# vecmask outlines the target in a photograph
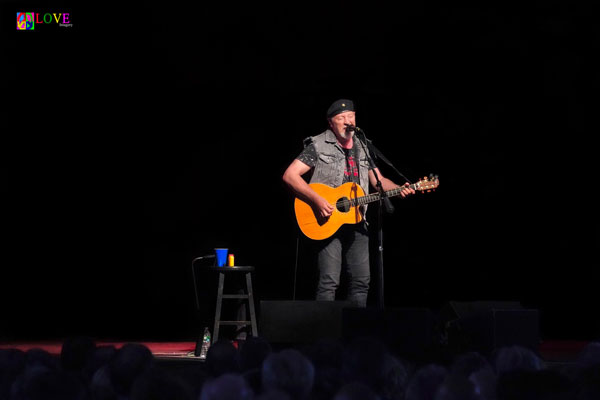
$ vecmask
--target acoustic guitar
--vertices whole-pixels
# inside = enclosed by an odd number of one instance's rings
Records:
[[[365,194],[362,188],[357,183],[349,182],[335,188],[319,183],[310,184],[311,188],[336,207],[330,217],[324,218],[316,214],[311,205],[296,197],[294,206],[296,218],[301,231],[309,238],[315,240],[322,240],[330,237],[344,224],[355,224],[361,222],[363,218],[360,206],[380,200],[380,193]],[[425,192],[431,191],[439,186],[438,176],[430,175],[408,186],[416,191]],[[384,192],[386,196],[391,197],[400,195],[402,187]]]

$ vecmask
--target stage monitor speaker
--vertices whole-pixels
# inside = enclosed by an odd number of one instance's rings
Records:
[[[467,302],[451,301],[443,308],[442,313],[450,319],[465,318],[485,312],[491,309],[495,309],[512,310],[523,309],[522,305],[517,301],[477,301]]]
[[[303,343],[313,343],[322,339],[341,339],[342,331],[342,309],[352,307],[352,303],[345,301],[260,301],[259,334],[272,343],[286,344]]]
[[[394,353],[412,360],[419,361],[431,358],[432,352],[436,351],[433,340],[433,331],[435,324],[435,318],[431,310],[424,308],[393,308],[389,309],[369,308],[343,309],[343,337],[346,342],[361,337],[368,337],[380,340]]]
[[[502,301],[498,302],[487,301],[479,302],[451,302],[440,312],[445,323],[445,329],[447,334],[448,344],[458,352],[475,351],[490,355],[493,351],[501,347],[515,345],[526,347],[537,352],[539,348],[540,339],[539,328],[539,310],[523,308],[519,302],[512,302]]]

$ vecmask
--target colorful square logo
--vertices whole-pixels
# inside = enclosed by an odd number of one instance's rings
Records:
[[[34,30],[35,26],[35,13],[31,12],[17,12],[17,30]]]

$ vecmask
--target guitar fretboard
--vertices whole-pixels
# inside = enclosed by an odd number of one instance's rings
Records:
[[[381,200],[381,195],[382,194],[378,193],[371,194],[352,199],[350,201],[352,207],[363,205],[377,201]],[[401,192],[404,187],[399,187],[385,192],[386,197],[391,197],[398,196]],[[407,186],[414,190],[417,190],[418,186],[417,184],[412,184]]]

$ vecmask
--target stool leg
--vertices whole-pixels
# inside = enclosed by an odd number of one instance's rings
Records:
[[[248,301],[250,312],[250,318],[252,326],[252,333],[254,337],[258,336],[258,332],[254,304],[252,284],[251,275],[249,271],[246,275],[246,281],[248,296]]]
[[[224,273],[220,272],[219,275],[219,279],[217,296],[215,316],[214,327],[213,334],[212,343],[214,343],[218,340],[221,314],[221,309],[223,296],[224,282]]]

